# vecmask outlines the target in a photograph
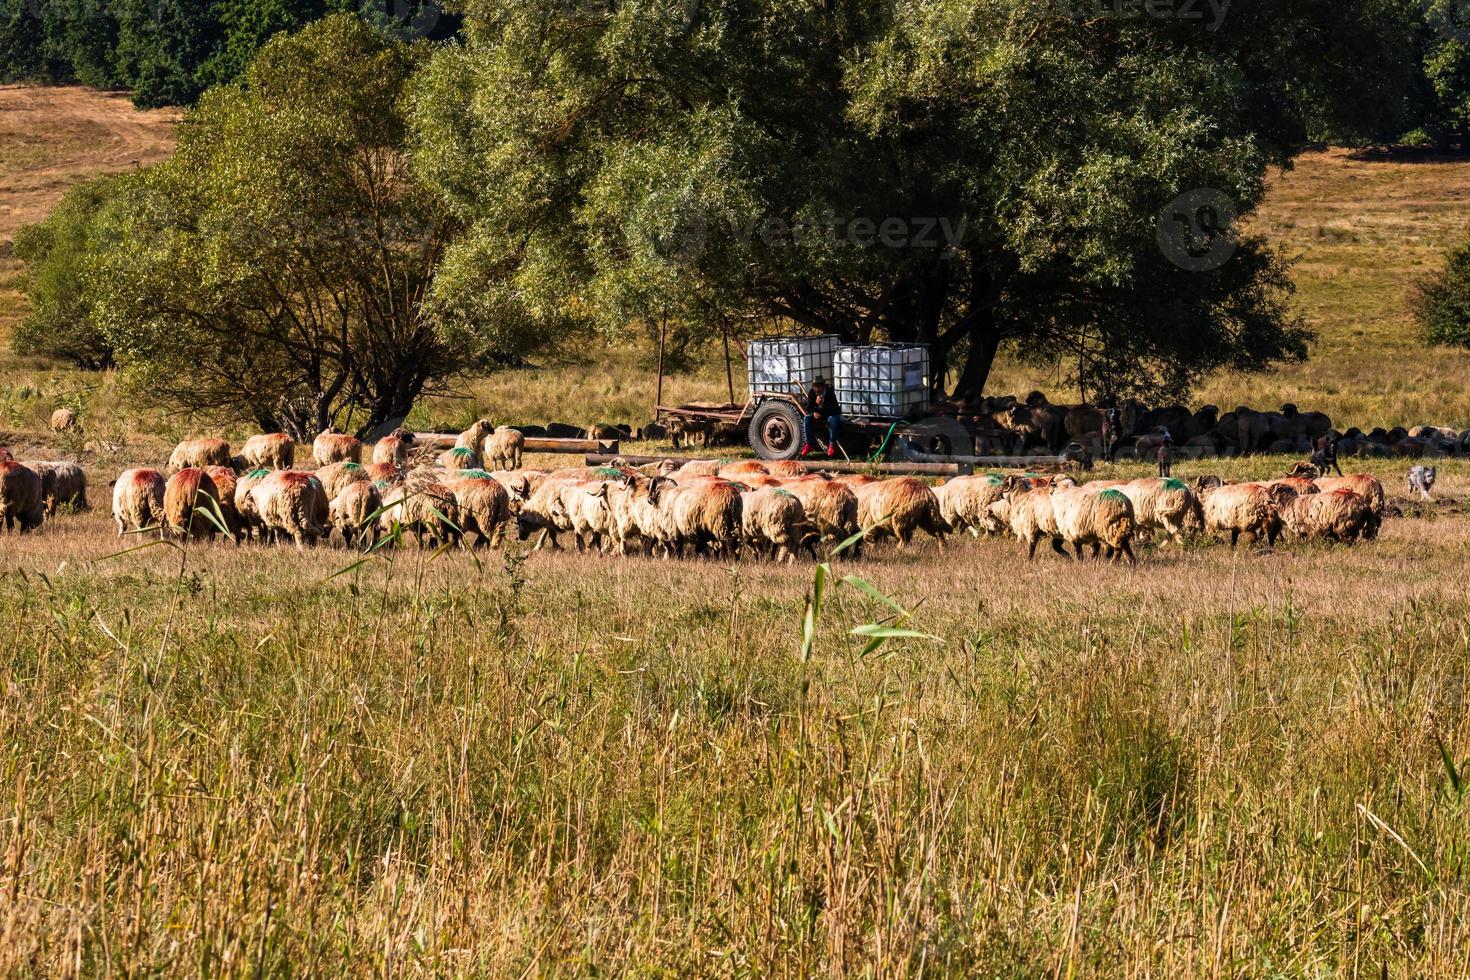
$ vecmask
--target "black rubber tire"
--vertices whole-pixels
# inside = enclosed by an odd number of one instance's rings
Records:
[[[748,429],[749,442],[759,458],[766,460],[790,460],[798,457],[802,443],[802,416],[795,406],[786,401],[773,400],[762,403],[756,410]]]

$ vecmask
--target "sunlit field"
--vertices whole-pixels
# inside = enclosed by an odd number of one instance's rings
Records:
[[[8,331],[25,310],[7,247],[0,246],[0,442],[21,459],[79,459],[89,476],[92,510],[62,514],[35,533],[0,542],[0,956],[4,975],[653,975],[1464,976],[1470,943],[1470,604],[1470,460],[1440,460],[1434,502],[1408,499],[1404,460],[1342,461],[1381,477],[1399,512],[1362,545],[1145,543],[1136,568],[1025,552],[1013,539],[958,537],[792,564],[532,551],[531,541],[479,552],[387,549],[367,560],[337,543],[311,549],[118,537],[109,515],[110,481],[130,465],[162,465],[175,441],[214,430],[121,389],[117,378],[12,355]],[[1304,155],[1253,221],[1296,253],[1299,308],[1320,334],[1310,362],[1259,378],[1212,377],[1195,401],[1325,410],[1341,425],[1470,424],[1470,356],[1422,347],[1406,308],[1407,289],[1465,229],[1470,163],[1361,160],[1337,150]],[[422,403],[408,421],[419,430],[453,431],[482,416],[504,423],[647,423],[656,386],[647,342],[561,351]],[[120,158],[82,160],[88,129],[56,110],[53,142],[4,147],[36,217],[70,180],[167,153],[172,123],[154,116]],[[726,399],[725,365],[715,351],[666,381],[664,403]],[[1042,390],[1069,402],[1058,370],[1002,362],[991,392]],[[1280,476],[1295,459],[1178,461],[1174,475]],[[61,405],[78,411],[82,431],[51,434],[48,418]],[[1145,476],[1134,466],[1099,467],[1090,477]],[[580,459],[531,456],[527,465],[552,468]],[[625,452],[666,452],[668,443],[627,444]],[[8,86],[0,107],[29,96]]]
[[[806,656],[803,622],[817,567],[528,553],[393,551],[349,573],[350,551],[193,543],[181,549],[116,536],[106,514],[106,472],[93,471],[95,511],[60,518],[32,537],[0,537],[0,685],[0,777],[8,788],[0,830],[0,967],[7,972],[314,972],[344,962],[365,973],[573,971],[1174,975],[1348,972],[1454,976],[1464,968],[1470,840],[1461,772],[1470,761],[1470,719],[1462,697],[1470,643],[1462,570],[1470,556],[1469,467],[1449,463],[1434,506],[1412,506],[1363,546],[1147,546],[1136,569],[1041,555],[1030,565],[1014,540],[960,539],[832,562]],[[930,637],[892,640],[870,652],[852,629],[878,622]],[[859,575],[910,615],[838,578]],[[1215,466],[1266,473],[1286,459]]]

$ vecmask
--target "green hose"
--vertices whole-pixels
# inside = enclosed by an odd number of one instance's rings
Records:
[[[901,424],[901,420],[897,420],[891,424],[889,429],[878,449],[870,458],[869,462],[877,463],[882,461],[886,453],[887,448],[896,429]]]

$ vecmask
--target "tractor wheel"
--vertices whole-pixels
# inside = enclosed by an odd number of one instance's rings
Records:
[[[748,429],[750,444],[762,460],[788,460],[797,458],[802,444],[802,416],[795,406],[788,402],[774,400],[763,403],[756,411]]]

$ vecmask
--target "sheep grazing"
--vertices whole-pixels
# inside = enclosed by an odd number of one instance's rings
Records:
[[[560,509],[559,500],[562,484],[569,481],[549,475],[533,485],[529,495],[521,500],[516,514],[519,540],[526,541],[536,531],[542,532],[535,546],[537,550],[546,543],[555,551],[561,546],[556,535],[571,530],[570,524],[558,521],[558,517],[566,518]]]
[[[665,514],[649,501],[649,491],[653,481],[633,474],[615,483],[609,491],[608,498],[612,540],[619,553],[626,555],[639,551],[648,555],[656,548],[666,548],[672,541],[672,533]]]
[[[649,503],[663,512],[667,521],[667,544],[675,554],[681,554],[686,545],[691,547],[696,555],[705,556],[712,552],[727,554],[736,542],[742,527],[741,497],[736,487],[727,481],[714,480],[698,485],[678,485],[667,479],[654,480],[649,489]]]
[[[990,506],[1002,497],[1004,480],[998,475],[957,476],[936,488],[935,493],[940,505],[941,514],[948,525],[956,531],[968,531],[976,537],[982,532],[992,533],[1001,529],[990,512]]]
[[[147,529],[163,530],[166,525],[164,506],[166,480],[161,471],[150,468],[137,468],[124,471],[114,484],[112,508],[113,516],[120,538],[130,531],[141,531]]]
[[[1043,540],[1050,540],[1053,550],[1065,558],[1071,558],[1063,548],[1052,499],[1052,490],[1049,484],[1039,484],[1022,477],[1011,476],[1003,479],[1001,499],[990,505],[990,512],[994,519],[1008,527],[1013,535],[1028,547],[1028,561],[1034,559],[1037,545]]]
[[[816,558],[815,546],[816,530],[808,521],[805,511],[799,499],[790,491],[774,488],[764,488],[741,495],[741,517],[744,542],[758,554],[773,554],[778,562],[795,563],[798,551],[805,547]]]
[[[290,469],[294,466],[296,447],[295,441],[290,437],[282,433],[254,435],[245,442],[238,459],[237,471],[242,472],[264,469]]]
[[[328,512],[330,524],[340,533],[345,544],[350,548],[357,542],[366,541],[369,547],[376,545],[380,538],[380,527],[378,513],[382,506],[381,496],[373,484],[365,480],[350,481],[330,500]]]
[[[1121,555],[1136,565],[1136,560],[1131,547],[1131,540],[1135,527],[1134,511],[1130,498],[1118,489],[1109,488],[1092,491],[1074,485],[1053,488],[1051,495],[1058,531],[1064,543],[1071,546],[1078,560],[1082,559],[1084,546],[1090,545],[1093,557],[1097,557],[1100,548],[1105,549],[1108,557],[1116,561]]]
[[[379,519],[383,529],[392,533],[395,525],[413,533],[420,547],[424,547],[426,543],[436,546],[453,546],[461,541],[459,510],[453,492],[438,482],[422,482],[411,486],[403,485],[391,488],[382,498],[383,513]]]
[[[442,453],[437,460],[438,465],[445,470],[454,471],[474,470],[480,468],[480,459],[478,453],[468,448],[457,446]]]
[[[392,465],[401,470],[407,468],[410,453],[415,441],[414,434],[403,428],[399,428],[389,435],[382,438],[374,445],[371,460],[374,465]]]
[[[1227,484],[1207,488],[1200,494],[1206,530],[1213,534],[1229,534],[1231,546],[1235,547],[1243,533],[1256,542],[1264,541],[1274,545],[1281,527],[1278,509],[1270,490],[1259,484]]]
[[[724,464],[720,461],[716,460],[695,460],[683,464],[673,473],[668,476],[677,482],[704,477],[718,477]]]
[[[720,466],[717,475],[722,478],[738,482],[745,482],[746,478],[753,476],[768,476],[772,475],[766,464],[758,460],[742,460]]]
[[[80,466],[73,462],[27,461],[22,463],[41,477],[44,508],[46,515],[51,516],[59,506],[68,505],[77,510],[88,510],[86,495],[87,482],[85,474]]]
[[[613,522],[608,500],[610,484],[602,482],[555,483],[558,491],[551,500],[550,511],[553,522],[558,528],[569,529],[573,534],[579,552],[594,548],[605,553],[613,535]]]
[[[797,479],[808,475],[810,471],[803,463],[793,460],[776,460],[765,463],[766,470],[771,476],[784,479]]]
[[[525,441],[524,435],[520,431],[500,426],[485,440],[482,456],[487,467],[493,470],[518,470],[522,467]]]
[[[59,408],[52,413],[50,421],[50,429],[55,433],[62,433],[74,430],[79,428],[78,418],[72,410],[67,408]]]
[[[521,503],[530,498],[533,491],[548,476],[538,471],[495,471],[490,473],[491,478],[505,488],[510,497],[513,510],[518,509]]]
[[[859,524],[869,542],[890,534],[898,540],[900,548],[908,546],[916,532],[922,530],[932,535],[943,550],[946,536],[951,529],[942,516],[938,500],[927,485],[915,478],[903,477],[856,486],[855,491],[859,505],[858,512]]]
[[[1198,496],[1183,481],[1173,478],[1141,478],[1120,485],[1116,489],[1128,497],[1132,505],[1136,530],[1144,532],[1161,531],[1177,543],[1182,543],[1185,533],[1204,530],[1203,507]]]
[[[454,448],[468,449],[475,453],[478,458],[485,452],[485,442],[496,429],[489,420],[479,419],[457,437]]]
[[[356,482],[371,482],[367,470],[359,463],[344,461],[326,465],[316,470],[316,475],[322,484],[329,501],[336,498],[348,486]]]
[[[317,436],[313,443],[313,461],[319,467],[324,467],[337,462],[361,463],[363,444],[353,436],[342,434],[333,429],[329,428]]]
[[[293,539],[300,550],[328,534],[329,506],[322,484],[313,473],[291,470],[278,470],[269,472],[251,487],[250,493],[253,509],[268,537]]]
[[[509,492],[488,474],[481,471],[469,470],[458,477],[447,480],[445,484],[452,492],[460,513],[460,525],[466,536],[472,534],[476,536],[474,547],[485,545],[496,546],[503,540],[505,528],[511,517]]]
[[[203,469],[208,466],[229,466],[233,463],[229,444],[223,440],[212,438],[181,441],[173,451],[168,462],[168,472],[174,473],[187,468]]]
[[[1320,477],[1314,481],[1322,493],[1340,489],[1348,489],[1358,493],[1367,499],[1373,514],[1373,521],[1365,536],[1371,539],[1376,538],[1386,507],[1386,494],[1382,484],[1378,479],[1368,474],[1354,474],[1341,477]]]
[[[1340,488],[1331,491],[1298,496],[1281,510],[1283,525],[1287,531],[1300,538],[1319,538],[1351,544],[1365,536],[1374,525],[1375,516],[1367,498],[1349,489]]]
[[[253,491],[256,486],[270,475],[271,471],[259,470],[238,477],[235,485],[234,508],[239,524],[238,534],[243,538],[250,538],[257,535],[263,536],[264,528],[261,516],[256,506]]]
[[[18,529],[21,534],[39,527],[44,519],[45,511],[42,476],[23,464],[10,460],[0,461],[0,528],[7,532]]]
[[[220,491],[206,472],[202,468],[188,467],[172,475],[167,482],[164,497],[164,510],[166,525],[171,534],[186,538],[204,537],[211,540],[220,529],[211,518],[210,501],[218,501]]]
[[[406,478],[405,470],[401,467],[390,463],[371,463],[364,468],[367,479],[383,488],[402,484]]]
[[[664,459],[657,462],[640,465],[635,469],[638,474],[649,477],[670,477],[679,469],[679,465],[673,459]]]
[[[216,499],[230,536],[238,542],[242,527],[242,523],[235,504],[238,487],[238,476],[234,469],[227,467],[208,467],[204,471],[214,483],[218,493]]]
[[[859,534],[858,507],[857,496],[849,485],[814,477],[788,481],[783,488],[795,495],[802,505],[808,521],[812,524],[820,540],[841,544]],[[860,555],[861,541],[851,546],[855,557]]]

